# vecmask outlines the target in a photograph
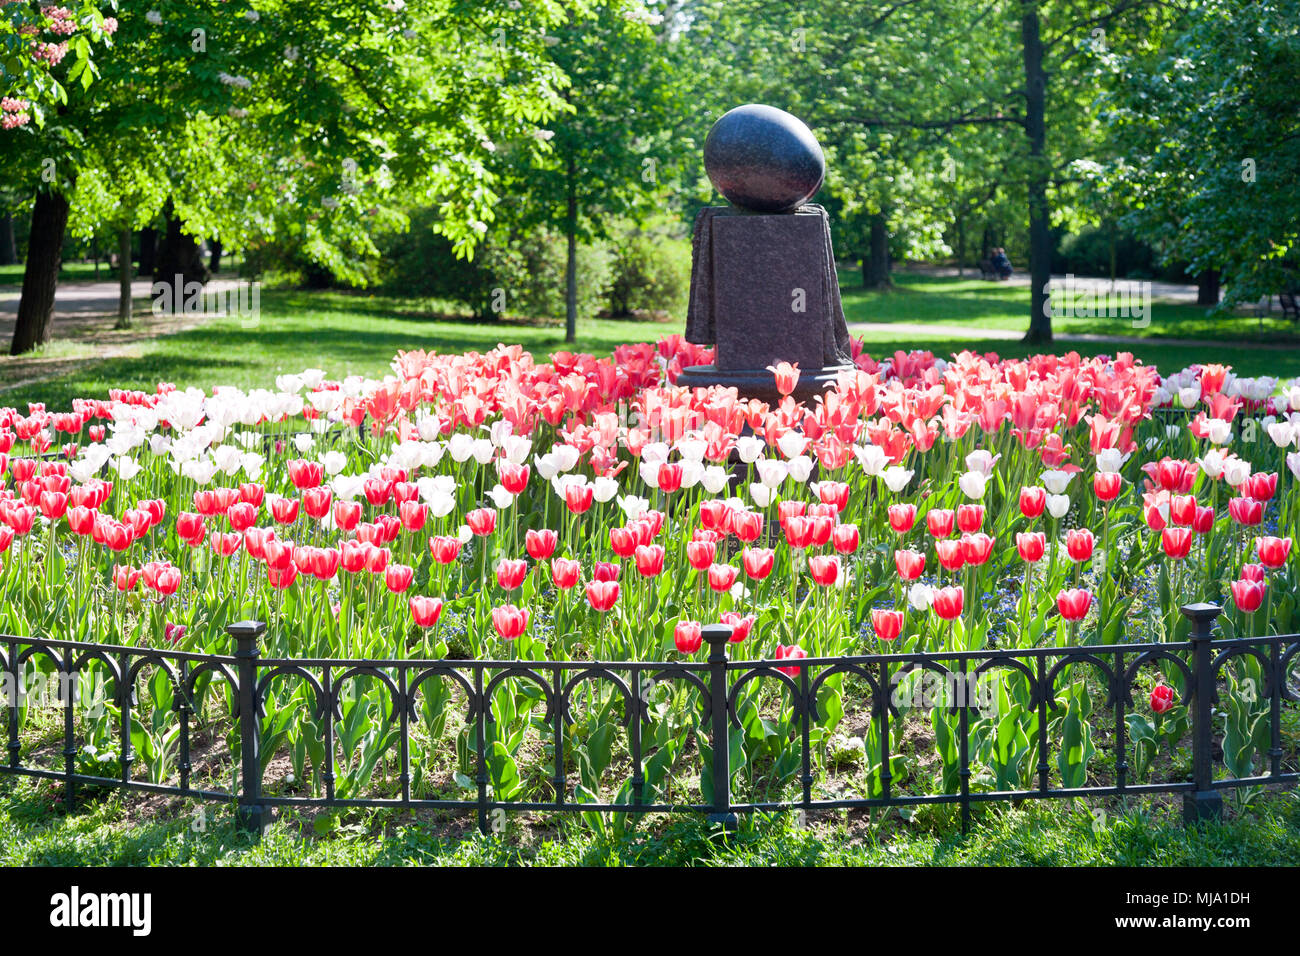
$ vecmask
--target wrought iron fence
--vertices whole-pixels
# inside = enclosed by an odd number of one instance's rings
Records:
[[[236,651],[228,656],[139,647],[108,646],[37,637],[0,636],[0,671],[11,689],[21,687],[29,661],[44,657],[64,685],[62,770],[25,764],[20,733],[21,692],[7,700],[8,762],[2,772],[63,782],[65,806],[75,806],[78,787],[114,787],[234,803],[241,827],[260,834],[273,807],[380,807],[475,812],[485,833],[495,811],[696,812],[723,826],[755,811],[906,807],[924,804],[959,804],[964,829],[974,803],[1132,794],[1182,793],[1186,822],[1220,816],[1224,789],[1296,783],[1300,756],[1284,748],[1282,708],[1300,701],[1290,670],[1300,664],[1300,635],[1250,636],[1216,640],[1210,634],[1219,606],[1195,603],[1181,609],[1192,621],[1190,639],[1182,642],[924,652],[737,662],[727,657],[731,628],[716,624],[703,628],[709,651],[706,661],[650,662],[299,659],[261,657],[259,646],[267,625],[252,620],[227,626]],[[750,681],[775,680],[784,688],[799,740],[798,799],[748,802],[733,800],[730,735],[740,724],[739,700]],[[951,793],[897,793],[892,775],[890,721],[899,719],[896,694],[908,675],[928,672],[958,690],[943,707],[957,718],[958,784]],[[972,789],[972,716],[980,713],[974,695],[959,692],[981,676],[1002,669],[1027,685],[1037,720],[1033,743],[1035,787]],[[877,793],[817,797],[812,741],[820,691],[836,674],[863,680],[879,753]],[[644,728],[651,722],[646,688],[665,681],[692,688],[698,696],[700,743],[708,742],[710,793],[701,803],[660,803],[646,793]],[[554,800],[502,800],[491,789],[486,756],[495,690],[507,679],[532,685],[545,708],[541,723],[551,735]],[[412,793],[411,725],[420,688],[431,679],[450,681],[464,691],[466,727],[475,739],[472,799],[426,799]],[[336,790],[336,735],[342,689],[354,678],[371,678],[386,687],[389,717],[397,722],[398,795],[391,797],[340,796]],[[1161,665],[1180,677],[1190,724],[1192,771],[1189,779],[1143,784],[1129,778],[1127,718],[1138,671],[1147,665]],[[608,683],[620,701],[627,746],[626,801],[571,800],[565,765],[565,729],[578,688],[591,681]],[[1090,668],[1099,680],[1113,718],[1114,782],[1076,787],[1054,784],[1048,714],[1057,707],[1057,685],[1073,668]],[[276,795],[263,792],[263,704],[273,680],[298,678],[309,688],[326,756],[321,795]],[[1267,707],[1268,750],[1261,753],[1263,772],[1245,777],[1218,773],[1214,706],[1225,665],[1234,658],[1252,659],[1264,681],[1258,707]],[[133,715],[138,681],[147,666],[163,671],[172,688],[172,707],[179,721],[178,786],[134,777]],[[196,690],[201,683],[223,689],[237,740],[239,783],[224,791],[192,786],[191,746]],[[78,675],[94,665],[104,667],[119,716],[117,773],[112,777],[79,771],[76,720]]]

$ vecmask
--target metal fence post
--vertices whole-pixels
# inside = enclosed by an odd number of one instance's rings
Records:
[[[1214,768],[1212,752],[1213,730],[1212,705],[1215,690],[1211,630],[1215,620],[1223,610],[1220,606],[1208,602],[1183,605],[1180,610],[1192,623],[1190,639],[1193,645],[1193,694],[1191,716],[1193,771],[1194,790],[1184,793],[1184,825],[1204,820],[1217,820],[1222,818],[1222,796],[1213,786]]]
[[[262,777],[260,746],[260,721],[257,705],[257,670],[260,653],[258,642],[268,626],[263,622],[248,620],[227,625],[226,631],[236,642],[239,713],[239,731],[241,747],[241,780],[236,817],[239,829],[260,837],[269,824],[269,815],[260,801]]]
[[[737,827],[737,815],[731,810],[729,788],[730,777],[727,666],[728,660],[726,650],[734,629],[728,624],[709,624],[702,627],[702,636],[709,646],[710,652],[708,657],[710,698],[712,754],[713,811],[707,817],[708,823],[730,829]]]

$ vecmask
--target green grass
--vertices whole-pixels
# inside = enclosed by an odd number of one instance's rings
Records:
[[[971,833],[962,837],[951,809],[924,808],[907,824],[896,814],[811,814],[802,828],[793,813],[742,820],[739,832],[723,836],[696,818],[651,818],[622,838],[573,818],[557,821],[556,816],[510,817],[501,836],[481,838],[469,817],[413,822],[392,811],[357,812],[338,818],[324,835],[303,819],[279,819],[259,844],[235,830],[229,807],[207,804],[202,830],[196,830],[197,804],[185,802],[141,816],[132,815],[123,799],[114,795],[71,817],[58,812],[51,803],[51,788],[23,781],[0,784],[0,865],[196,865],[371,866],[416,864],[487,865],[604,865],[801,866],[807,865],[1028,866],[1285,866],[1300,858],[1300,798],[1294,793],[1270,795],[1223,823],[1183,829],[1173,805],[1153,808],[1136,802],[1126,813],[1094,814],[1085,803],[1029,802],[1022,807],[978,807]]]
[[[237,319],[212,318],[197,328],[136,344],[129,356],[95,361],[94,346],[75,339],[53,343],[41,353],[50,360],[78,361],[77,367],[32,385],[29,380],[40,373],[0,360],[0,385],[27,382],[0,395],[0,405],[40,401],[54,408],[67,408],[74,397],[101,397],[112,387],[152,389],[159,381],[209,388],[222,383],[242,387],[271,386],[276,375],[316,365],[335,378],[350,374],[383,375],[398,350],[424,348],[445,351],[486,350],[500,342],[520,344],[540,355],[565,347],[605,354],[621,342],[648,341],[682,330],[682,322],[583,321],[576,345],[565,346],[559,325],[519,322],[478,323],[446,316],[446,303],[360,294],[263,290],[260,325],[245,330]],[[900,350],[928,349],[944,357],[962,349],[1019,358],[1042,350],[986,336],[982,329],[1023,329],[1028,306],[1028,290],[987,282],[898,274],[893,292],[868,292],[855,285],[857,274],[846,271],[841,277],[846,315],[851,323],[932,323],[969,328],[969,336],[927,335],[873,329],[864,333],[869,353],[878,357]],[[1122,348],[1168,373],[1201,361],[1229,362],[1243,375],[1300,376],[1300,348],[1283,347],[1277,320],[1265,331],[1275,347],[1250,347],[1256,320],[1239,318],[1207,319],[1200,308],[1156,305],[1149,338],[1138,338],[1128,323],[1100,320],[1062,320],[1057,330],[1132,335],[1131,344],[1058,343],[1053,350],[1110,355]],[[1214,339],[1214,347],[1162,344],[1159,336]]]
[[[60,266],[59,281],[96,281],[96,276],[94,262],[65,262]],[[15,287],[11,289],[0,288],[0,291],[17,291],[22,284],[26,265],[19,263],[0,266],[0,287],[9,286]],[[106,260],[100,260],[98,281],[109,281],[115,277]]]

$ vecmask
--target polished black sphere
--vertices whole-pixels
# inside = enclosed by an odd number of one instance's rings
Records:
[[[707,173],[715,188],[735,206],[756,212],[771,213],[790,212],[810,199],[821,186],[825,175],[825,159],[821,148],[810,129],[800,120],[787,112],[766,105],[748,104],[728,111],[714,124],[705,141],[704,160]]]

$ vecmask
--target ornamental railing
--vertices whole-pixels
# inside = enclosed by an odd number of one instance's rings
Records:
[[[253,621],[229,625],[233,656],[93,644],[30,636],[0,636],[0,677],[4,677],[8,759],[0,772],[62,782],[64,806],[74,808],[81,788],[122,788],[235,804],[240,827],[260,834],[275,807],[377,807],[474,812],[484,833],[507,811],[700,813],[716,824],[733,825],[740,813],[959,804],[963,830],[976,802],[1182,793],[1185,822],[1221,816],[1224,790],[1296,783],[1300,775],[1296,730],[1282,718],[1300,699],[1293,669],[1300,665],[1300,635],[1249,636],[1215,640],[1210,633],[1220,607],[1197,603],[1180,609],[1192,622],[1190,638],[1183,642],[945,651],[752,661],[729,660],[729,626],[705,626],[708,656],[703,661],[357,660],[262,657],[260,648],[267,625]],[[413,786],[412,732],[422,697],[435,682],[459,693],[471,778],[461,780],[462,798],[420,796]],[[1132,772],[1130,715],[1151,709],[1132,700],[1139,676],[1148,666],[1160,669],[1172,683],[1167,707],[1185,707],[1191,761],[1166,782],[1141,783]],[[531,724],[548,738],[550,799],[505,799],[492,765],[503,685],[524,693],[542,713]],[[340,751],[352,730],[345,722],[348,685],[361,679],[383,688],[382,724],[397,764],[392,796],[370,796],[337,787]],[[949,690],[930,715],[936,731],[944,725],[944,792],[911,792],[898,786],[891,722],[900,720],[900,694],[915,694],[917,679],[927,675]],[[312,740],[322,757],[317,793],[272,793],[263,785],[268,748],[282,743],[264,707],[276,681],[301,681]],[[570,729],[577,703],[593,687],[602,688],[625,741],[620,786],[614,799],[576,792]],[[1021,742],[1017,788],[972,784],[974,743],[988,747],[987,706],[971,689],[996,672],[1021,695]],[[700,799],[660,800],[648,769],[663,770],[655,739],[654,690],[667,686],[693,713]],[[870,771],[855,791],[834,781],[814,752],[827,706],[842,706],[842,697],[826,692],[848,680],[859,682],[866,725],[862,740]],[[1067,780],[1069,748],[1091,745],[1064,721],[1050,727],[1066,706],[1057,698],[1063,684],[1085,674],[1109,718],[1110,779],[1093,782],[1084,758],[1083,779]],[[781,799],[733,799],[733,780],[746,735],[765,720],[786,727],[781,744],[789,764]],[[227,750],[217,761],[235,773],[228,788],[195,781],[196,713],[208,698],[225,705]],[[119,753],[98,772],[86,771],[77,714],[88,705],[85,677],[99,674]],[[160,722],[159,708],[138,715],[138,691],[144,683],[176,718],[161,734],[176,753],[175,783],[144,779],[132,768]],[[62,728],[48,718],[44,746],[22,741],[24,709],[34,704],[21,691],[38,670],[67,690],[59,704]],[[1242,707],[1251,754],[1244,764],[1226,760],[1224,746],[1240,756]],[[761,714],[750,690],[765,680],[778,686]],[[1235,714],[1217,710],[1222,685],[1233,697]],[[1236,662],[1250,672],[1228,674]]]

